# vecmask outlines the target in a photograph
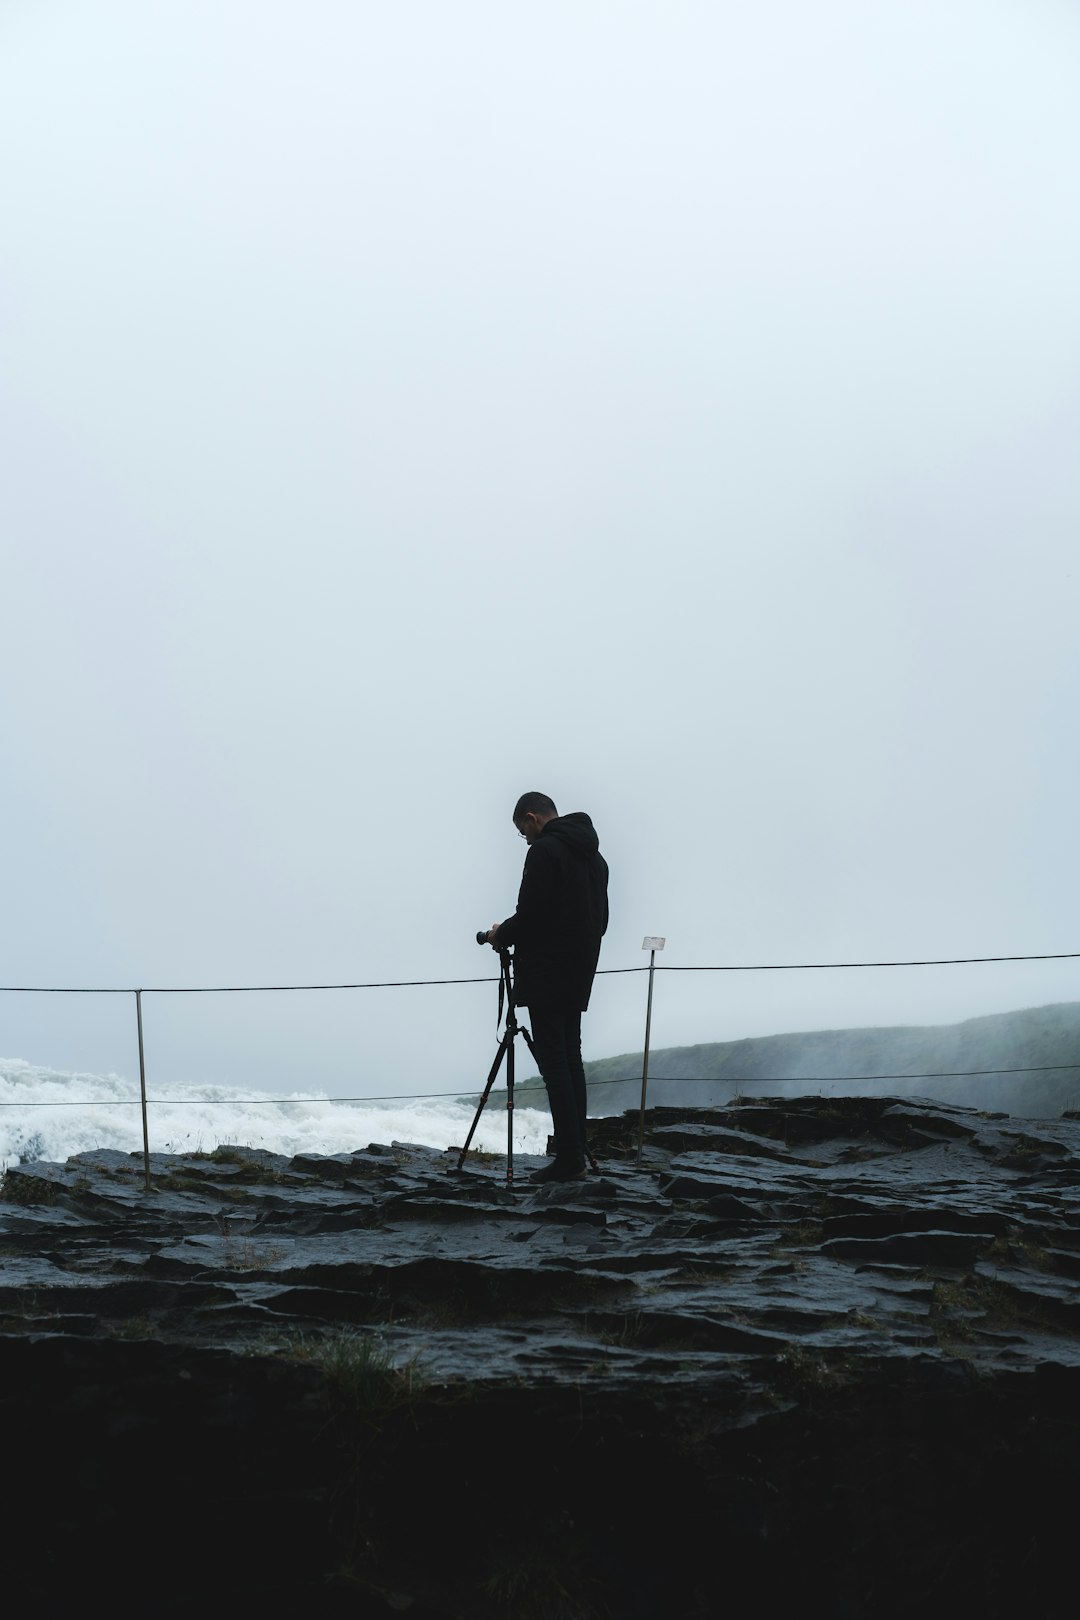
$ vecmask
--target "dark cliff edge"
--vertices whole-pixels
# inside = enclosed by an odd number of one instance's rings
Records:
[[[152,1155],[149,1191],[141,1156],[106,1151],[9,1169],[0,1188],[0,1345],[7,1597],[49,1613],[118,1588],[152,1614],[202,1606],[435,1620],[588,1620],[788,1614],[795,1604],[834,1617],[1051,1613],[1072,1581],[1074,1523],[1080,1483],[1080,1118],[1036,1122],[915,1099],[802,1097],[648,1111],[640,1159],[637,1114],[591,1121],[595,1167],[581,1184],[529,1187],[536,1159],[480,1156],[399,1143],[293,1160],[240,1146],[204,1155]]]

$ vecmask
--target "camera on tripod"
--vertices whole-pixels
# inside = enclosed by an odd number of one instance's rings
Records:
[[[482,945],[489,943],[487,935],[488,931],[486,930],[476,932],[476,940],[477,944]]]

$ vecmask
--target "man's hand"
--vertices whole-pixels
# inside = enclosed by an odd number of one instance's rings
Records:
[[[501,950],[501,946],[498,941],[498,923],[493,923],[486,936],[493,949],[497,951]]]

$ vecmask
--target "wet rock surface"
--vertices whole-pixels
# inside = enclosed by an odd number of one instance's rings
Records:
[[[0,1202],[0,1342],[17,1591],[41,1602],[65,1602],[112,1537],[135,1575],[195,1595],[213,1567],[211,1591],[356,1615],[613,1617],[782,1611],[812,1590],[819,1613],[859,1616],[936,1612],[1006,1613],[1050,1595],[1064,1576],[1080,1476],[1080,1119],[1037,1121],[914,1100],[810,1097],[649,1111],[639,1157],[637,1114],[591,1121],[594,1167],[582,1183],[529,1185],[536,1158],[481,1156],[394,1142],[328,1158],[222,1147],[210,1155],[151,1155],[149,1190],[142,1156],[103,1152],[9,1169]]]

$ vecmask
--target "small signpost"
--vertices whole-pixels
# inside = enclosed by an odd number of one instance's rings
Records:
[[[144,1173],[144,1189],[148,1194],[151,1190],[151,1181],[147,1113],[146,1079],[141,998],[142,992],[139,988],[135,993],[136,1001],[141,1102],[142,1112]]]
[[[650,1036],[654,970],[656,952],[663,949],[665,944],[665,936],[646,936],[641,947],[650,951],[650,955],[646,1022],[643,1058],[643,1066],[637,1152],[637,1159],[640,1163],[642,1155]]]

